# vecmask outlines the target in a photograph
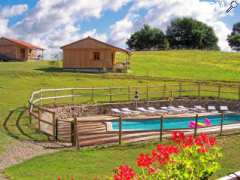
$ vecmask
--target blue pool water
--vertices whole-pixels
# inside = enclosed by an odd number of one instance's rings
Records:
[[[140,121],[134,120],[135,121],[128,120],[122,121],[122,130],[159,130],[160,128],[160,120],[158,119],[153,119],[149,120],[138,120]],[[170,129],[182,129],[189,128],[189,124],[191,121],[195,121],[195,118],[186,118],[182,117],[184,118],[168,118],[164,119],[163,124],[163,129],[167,130]],[[224,124],[240,123],[240,114],[228,114],[230,115],[225,115],[225,117],[223,123]],[[203,123],[205,118],[207,118],[211,121],[212,125],[220,125],[221,123],[221,117],[220,115],[211,116],[201,117],[200,117],[198,121],[199,122]],[[118,130],[119,128],[119,123],[117,122],[113,122],[112,125],[112,129],[114,130]]]

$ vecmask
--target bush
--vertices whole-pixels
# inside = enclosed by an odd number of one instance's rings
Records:
[[[172,136],[172,140],[174,143],[174,145],[157,145],[156,149],[152,150],[152,154],[140,154],[136,161],[139,170],[135,172],[132,168],[126,165],[123,165],[117,168],[113,180],[138,180],[155,179],[153,180],[162,179],[178,179],[182,180],[186,179],[190,180],[197,179],[207,179],[217,171],[219,167],[218,159],[221,157],[220,149],[216,145],[216,141],[215,137],[209,136],[205,134],[201,134],[195,138],[191,135],[192,136],[186,136],[181,132],[173,132]]]

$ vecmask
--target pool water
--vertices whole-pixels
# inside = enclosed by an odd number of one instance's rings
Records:
[[[149,120],[138,120],[140,121],[134,120],[135,121],[128,120],[122,121],[122,130],[130,130],[128,131],[135,130],[159,130],[160,128],[160,119],[153,119]],[[180,118],[165,118],[163,122],[163,129],[167,130],[170,129],[182,129],[189,128],[189,124],[191,121],[195,121],[195,118],[188,118],[182,117]],[[228,125],[226,124],[240,123],[240,114],[228,114],[230,115],[225,115],[224,119],[223,124]],[[221,123],[221,116],[219,115],[214,115],[216,116],[212,116],[200,117],[198,121],[199,122],[204,123],[204,121],[207,117],[210,120],[212,125],[220,125]],[[112,122],[112,129],[114,130],[118,130],[119,128],[119,123],[117,122]]]

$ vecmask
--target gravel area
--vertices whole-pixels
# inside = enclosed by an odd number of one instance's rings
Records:
[[[40,155],[52,153],[56,152],[65,148],[70,147],[70,144],[63,144],[52,142],[41,143],[37,142],[21,141],[15,141],[15,142],[9,145],[5,151],[5,152],[0,155],[0,180],[5,180],[7,179],[3,174],[4,169],[13,165],[15,165],[32,158]]]

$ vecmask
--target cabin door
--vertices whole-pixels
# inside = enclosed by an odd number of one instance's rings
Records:
[[[20,50],[20,56],[21,60],[25,60],[26,54],[26,50],[22,48]]]

